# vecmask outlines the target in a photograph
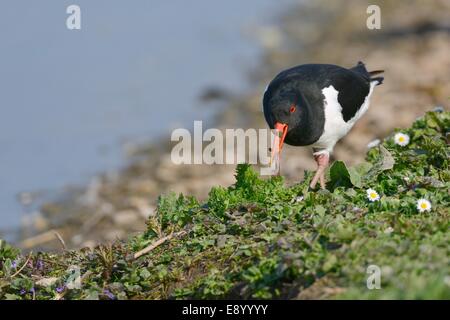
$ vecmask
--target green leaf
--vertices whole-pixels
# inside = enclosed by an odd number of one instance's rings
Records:
[[[146,279],[148,279],[151,275],[151,274],[148,270],[144,268],[144,270],[143,268],[140,272],[140,277],[145,280]]]
[[[9,277],[11,273],[11,268],[12,264],[11,259],[7,258],[3,263],[3,272],[5,277]]]
[[[380,145],[381,157],[380,169],[381,171],[393,169],[395,162],[395,160],[391,154],[384,146]]]
[[[376,162],[370,169],[367,173],[366,177],[367,179],[371,179],[375,177],[380,173],[386,170],[388,170],[393,169],[395,162],[395,160],[391,153],[382,145],[378,146],[380,152],[378,160]]]
[[[315,205],[315,210],[316,214],[323,216],[326,212],[326,209],[321,205],[317,205],[316,207]]]
[[[350,180],[353,186],[360,188],[363,186],[362,177],[356,169],[356,168],[353,167],[348,169],[349,175]]]
[[[329,254],[323,266],[323,270],[326,272],[328,272],[332,270],[333,268],[337,263],[337,257],[335,255],[331,254],[330,256]]]
[[[350,174],[343,161],[335,161],[331,167],[330,170],[330,176],[329,187],[333,190],[339,186],[343,186],[347,188],[352,186],[352,184],[350,178]]]
[[[87,296],[83,299],[86,300],[99,300],[99,294],[97,290],[92,289],[90,290],[86,290]]]
[[[5,300],[20,300],[21,298],[20,296],[13,294],[5,294]]]
[[[353,186],[360,188],[362,188],[364,184],[364,178],[367,173],[370,169],[372,165],[366,162],[365,162],[356,166],[348,168],[348,169],[350,180]]]

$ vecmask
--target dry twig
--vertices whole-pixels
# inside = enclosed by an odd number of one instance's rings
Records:
[[[59,232],[55,230],[54,233],[54,234],[57,238],[61,244],[62,245],[62,249],[65,250],[67,249],[65,242]]]
[[[20,269],[16,272],[10,277],[12,278],[16,276],[23,270],[30,260],[32,255],[32,252],[30,252],[27,259]]]
[[[179,232],[173,233],[160,239],[156,241],[150,245],[134,254],[134,259],[136,259],[150,252],[167,241],[171,240],[172,238],[177,237],[184,236],[188,232],[184,230]]]

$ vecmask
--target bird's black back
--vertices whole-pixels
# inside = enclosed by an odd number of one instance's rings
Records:
[[[358,64],[354,69],[347,69],[336,65],[326,64],[305,64],[288,69],[278,74],[269,85],[268,89],[263,103],[267,102],[271,95],[281,88],[284,90],[287,88],[297,88],[297,90],[301,90],[303,95],[313,104],[318,108],[323,108],[323,103],[324,97],[321,90],[332,85],[338,92],[338,101],[342,108],[343,118],[346,122],[353,118],[356,113],[363,104],[365,99],[368,95],[370,88],[370,74],[365,69],[364,65]]]

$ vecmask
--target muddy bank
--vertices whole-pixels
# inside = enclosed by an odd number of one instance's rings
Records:
[[[253,32],[265,47],[258,68],[249,73],[250,91],[242,95],[213,95],[223,107],[216,117],[214,126],[221,128],[265,128],[261,107],[262,92],[269,81],[282,69],[295,65],[309,62],[338,64],[350,67],[362,59],[370,69],[386,69],[384,84],[374,93],[369,111],[346,138],[340,142],[335,151],[335,156],[350,165],[360,162],[364,157],[369,142],[375,139],[382,139],[396,127],[407,127],[419,116],[438,105],[448,106],[450,91],[449,75],[450,65],[450,34],[449,30],[450,4],[445,1],[430,1],[425,4],[421,1],[398,2],[378,1],[382,14],[382,30],[367,30],[366,25],[368,1],[356,1],[340,2],[316,1],[290,8],[280,17],[276,26],[262,28]],[[132,147],[127,167],[115,174],[102,174],[93,178],[90,184],[59,201],[46,204],[40,209],[41,215],[22,229],[20,247],[28,249],[32,248],[51,249],[59,248],[61,244],[54,231],[61,236],[68,248],[92,246],[100,242],[126,238],[137,231],[144,230],[146,218],[153,214],[158,196],[163,193],[174,192],[194,195],[203,200],[213,185],[230,185],[234,180],[233,172],[235,167],[230,165],[212,166],[202,165],[176,166],[170,160],[170,134],[159,144]],[[283,159],[282,173],[291,183],[302,179],[303,170],[315,169],[314,162],[308,149],[287,147]]]

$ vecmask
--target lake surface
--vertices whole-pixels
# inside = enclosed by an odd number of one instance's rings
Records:
[[[259,50],[258,45],[242,35],[242,29],[258,25],[270,25],[278,13],[294,0],[253,0],[203,1],[155,0],[112,1],[108,0],[44,0],[36,1],[8,0],[1,3],[0,19],[0,229],[18,226],[25,210],[18,203],[17,194],[24,191],[36,191],[53,192],[67,185],[86,183],[97,172],[117,169],[124,160],[121,146],[124,141],[135,141],[158,136],[177,126],[191,127],[194,119],[203,119],[208,116],[198,102],[198,97],[203,88],[213,85],[239,91],[246,86],[245,72],[254,66]],[[68,30],[66,26],[66,7],[75,3],[81,7],[81,30]]]

